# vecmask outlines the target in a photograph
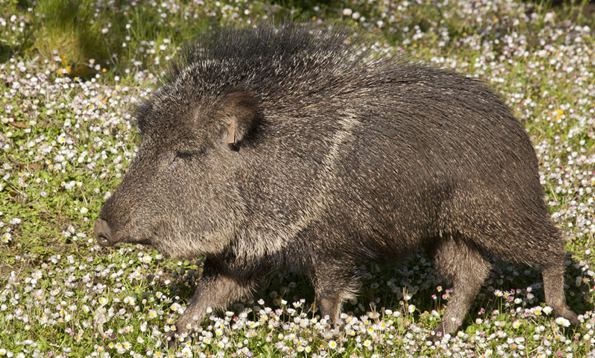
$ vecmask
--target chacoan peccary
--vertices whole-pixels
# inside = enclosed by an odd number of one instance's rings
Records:
[[[363,263],[395,260],[423,248],[432,256],[437,270],[452,282],[454,290],[436,335],[456,332],[491,268],[493,259],[530,265],[542,271],[546,302],[560,315],[577,324],[577,315],[565,304],[563,239],[548,215],[538,173],[538,161],[527,134],[501,99],[480,82],[448,71],[399,62],[389,56],[373,57],[370,52],[348,44],[343,33],[289,25],[278,28],[263,25],[253,29],[219,29],[200,39],[173,70],[166,82],[138,108],[136,117],[141,136],[139,150],[120,186],[105,204],[94,227],[99,243],[106,246],[121,242],[148,244],[174,257],[206,257],[204,273],[184,314],[177,320],[177,333],[187,333],[202,321],[209,307],[221,309],[250,295],[265,273],[280,269],[301,272],[311,280],[321,312],[336,324],[340,319],[341,303],[358,292],[357,267]]]

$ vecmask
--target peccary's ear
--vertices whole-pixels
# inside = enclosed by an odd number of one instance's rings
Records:
[[[225,126],[224,139],[225,143],[231,150],[238,151],[242,143],[255,129],[259,119],[259,111],[257,99],[250,92],[244,91],[235,91],[227,94],[223,100],[221,109]]]

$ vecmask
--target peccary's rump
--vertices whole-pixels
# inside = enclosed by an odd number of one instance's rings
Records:
[[[576,322],[576,316],[565,304],[563,289],[563,243],[546,212],[535,153],[526,132],[501,99],[479,82],[451,72],[372,55],[360,47],[346,45],[345,36],[335,32],[311,30],[305,27],[287,26],[277,30],[267,26],[245,30],[219,30],[198,41],[171,74],[169,80],[138,109],[137,117],[142,139],[138,154],[119,188],[104,206],[95,228],[101,244],[129,242],[148,243],[173,256],[207,257],[205,271],[196,293],[176,327],[183,333],[203,317],[207,307],[223,308],[232,301],[249,295],[264,273],[279,268],[302,272],[312,280],[321,311],[337,323],[342,301],[357,291],[358,281],[353,269],[366,261],[393,260],[422,247],[434,258],[437,269],[453,283],[455,291],[437,333],[453,333],[460,325],[472,301],[489,272],[492,258],[531,265],[543,271],[546,301],[560,314]]]

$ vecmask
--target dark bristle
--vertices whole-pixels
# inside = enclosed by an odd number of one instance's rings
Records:
[[[256,90],[263,98],[278,92],[278,86],[289,82],[300,85],[291,93],[296,97],[311,91],[313,86],[318,87],[335,76],[347,74],[357,68],[362,69],[369,67],[362,59],[366,56],[367,52],[347,43],[348,33],[345,29],[321,30],[305,25],[284,25],[277,27],[268,25],[255,28],[219,28],[200,37],[184,51],[177,63],[173,65],[164,82],[169,91],[186,91],[190,82],[194,95],[207,94],[211,96],[218,95],[232,88]]]
[[[278,27],[269,24],[253,28],[229,28],[221,27],[208,32],[197,38],[193,44],[185,48],[179,60],[172,66],[167,77],[167,81],[172,81],[176,79],[184,68],[207,61],[237,61],[236,65],[244,65],[239,68],[253,68],[257,67],[266,68],[274,67],[272,61],[290,61],[298,56],[302,58],[322,53],[331,54],[345,53],[351,50],[346,46],[347,32],[344,28],[332,31],[321,31],[307,25],[285,24]]]

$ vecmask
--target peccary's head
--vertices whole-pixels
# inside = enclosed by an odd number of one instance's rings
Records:
[[[345,45],[345,36],[338,32],[314,32],[308,27],[289,25],[280,30],[270,26],[242,29],[219,29],[205,34],[174,64],[163,86],[138,108],[137,119],[141,135],[139,150],[120,186],[102,208],[95,230],[100,244],[107,245],[123,242],[148,243],[174,256],[221,253],[237,235],[236,229],[246,220],[249,204],[242,201],[246,193],[258,190],[248,178],[265,149],[281,153],[280,147],[267,147],[264,142],[283,143],[272,140],[276,132],[270,129],[276,118],[291,118],[303,109],[303,104],[312,102],[311,93],[337,87],[332,76],[347,72],[360,72],[357,58],[363,57],[364,52],[354,57],[350,48]]]
[[[120,185],[105,203],[95,224],[95,233],[100,245],[109,246],[122,242],[138,243],[151,245],[172,256],[185,256],[222,252],[234,236],[234,230],[241,204],[237,187],[231,179],[231,174],[237,169],[239,152],[258,122],[260,115],[256,98],[249,91],[231,90],[211,98],[192,98],[192,93],[179,93],[174,86],[166,86],[154,94],[152,98],[139,107],[137,117],[141,138],[138,152]]]

